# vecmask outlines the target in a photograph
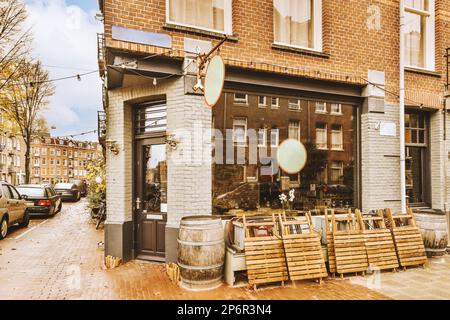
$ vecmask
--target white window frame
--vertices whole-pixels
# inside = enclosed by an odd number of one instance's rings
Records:
[[[258,131],[258,147],[261,148],[266,148],[267,146],[267,129],[265,128],[260,128]],[[264,134],[263,139],[263,143],[260,143],[260,133],[262,133]]]
[[[234,104],[243,105],[248,105],[248,102],[249,98],[248,94],[244,93],[234,93],[233,96],[233,100]],[[245,98],[237,98],[236,95],[245,95]]]
[[[330,181],[334,183],[339,182],[341,182],[342,179],[344,174],[344,162],[342,161],[337,160],[331,162],[330,171],[331,175],[330,173],[331,178],[333,177],[333,171],[338,170],[339,170],[339,178],[338,180],[330,179],[333,181]],[[339,166],[336,166],[336,163],[339,163]]]
[[[278,148],[279,144],[279,129],[277,128],[272,128],[270,133],[271,139],[271,147],[274,148]],[[277,143],[274,143],[275,142]]]
[[[323,49],[322,28],[322,0],[313,0],[314,5],[313,10],[314,16],[312,17],[313,21],[314,36],[313,43],[313,48],[303,46],[293,45],[288,43],[280,42],[274,40],[274,44],[278,45],[291,47],[306,50],[322,53]],[[272,28],[275,35],[275,23]],[[273,1],[272,3],[274,8]]]
[[[328,125],[325,123],[321,123],[321,124],[325,125],[325,129],[323,129],[317,128],[317,123],[315,128],[316,132],[316,149],[321,150],[328,150]],[[318,136],[317,134],[318,130],[325,131],[325,140],[324,144],[326,145],[325,147],[321,146],[319,148],[319,145],[317,137]]]
[[[338,151],[342,151],[344,150],[343,143],[343,127],[341,124],[333,124],[331,127],[331,150]],[[340,135],[340,143],[339,147],[333,144],[333,135],[339,133]],[[340,127],[340,130],[337,130],[333,129],[333,126],[335,125]]]
[[[194,25],[186,24],[170,20],[170,3],[169,5],[170,0],[166,0],[166,23],[174,25],[177,25],[211,32],[219,33],[223,34],[232,35],[233,24],[232,23],[232,0],[224,0],[224,31],[220,30],[208,28],[203,27]]]
[[[280,105],[280,99],[277,97],[271,97],[271,108],[274,109],[279,109]],[[273,101],[275,98],[276,104],[273,104]]]
[[[290,110],[297,111],[301,111],[301,101],[300,99],[292,98],[290,99],[288,99],[288,109]],[[296,100],[296,103],[294,104],[290,102],[294,100]]]
[[[233,141],[234,145],[241,146],[246,146],[247,144],[247,119],[245,118],[234,118],[233,121]],[[236,129],[235,129],[238,125],[240,128],[243,124],[245,128],[244,133],[244,141],[237,141],[236,138]],[[237,123],[240,122],[242,123]]]
[[[258,107],[261,108],[266,108],[267,104],[267,96],[258,96]],[[260,102],[260,99],[263,98],[263,103]]]
[[[328,112],[327,107],[327,103],[325,102],[315,102],[315,113],[320,114],[327,114]],[[318,109],[318,106],[322,105],[323,103],[324,110],[322,110]]]
[[[404,66],[408,68],[418,69],[422,70],[435,71],[435,0],[428,0],[428,11],[420,10],[414,8],[408,7],[405,2],[405,12],[417,14],[427,17],[426,21],[425,32],[425,38],[424,59],[425,67],[414,66],[410,65]]]
[[[288,124],[288,135],[289,139],[295,139],[299,141],[301,140],[301,122],[298,120],[290,120]],[[290,136],[291,129],[291,125],[293,125],[295,123],[299,125],[296,127],[297,133],[297,137],[294,137],[296,138]]]
[[[330,106],[330,114],[333,115],[340,115],[344,114],[342,112],[342,104],[335,103],[331,103]],[[333,111],[333,106],[338,106],[339,110],[338,112]]]

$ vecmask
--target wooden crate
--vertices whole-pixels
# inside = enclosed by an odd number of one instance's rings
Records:
[[[336,262],[336,272],[340,274],[363,272],[367,271],[369,265],[364,235],[362,231],[362,226],[357,222],[355,218],[350,215],[346,218],[343,217],[339,218],[335,217],[334,211],[332,211],[332,227],[334,247]],[[337,230],[336,222],[340,220],[345,220],[349,222],[346,225],[346,230]]]
[[[360,211],[356,209],[355,213],[359,222],[362,227],[362,231],[364,236],[370,270],[374,270],[395,269],[399,267],[399,264],[392,234],[385,224],[382,211],[377,211],[376,215],[362,215]]]
[[[289,220],[285,216],[280,218],[280,222],[284,247],[288,269],[289,279],[295,281],[295,280],[316,279],[320,280],[328,276],[325,264],[325,260],[322,253],[321,243],[321,239],[319,234],[313,230],[310,215]]]
[[[279,233],[279,228],[274,216],[270,219],[261,219],[258,222],[256,217],[250,222],[247,221],[245,216],[243,216],[245,235],[246,236],[244,241],[245,255],[248,279],[249,284],[254,285],[279,282],[283,282],[288,280],[288,272],[286,264],[286,260],[283,243]],[[255,236],[251,231],[252,228],[260,228],[265,227],[271,228],[273,234],[269,236]]]
[[[408,208],[407,214],[398,214],[394,215],[390,209],[385,209],[385,215],[390,222],[391,230],[400,266],[404,267],[411,266],[418,266],[423,265],[428,262],[426,254],[422,236],[419,229],[416,225],[411,209]]]

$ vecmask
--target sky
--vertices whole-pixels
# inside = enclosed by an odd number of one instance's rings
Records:
[[[97,47],[96,36],[98,32],[102,32],[102,24],[93,18],[98,11],[98,0],[26,0],[28,14],[27,27],[31,27],[33,35],[33,54],[40,59],[45,67],[49,72],[51,79],[75,75],[98,69],[97,60]],[[63,136],[80,133],[97,129],[97,111],[102,110],[101,83],[98,72],[82,77],[81,81],[72,79],[54,82],[56,89],[55,95],[50,98],[50,102],[44,113],[49,125],[57,127],[50,132],[55,136]],[[97,140],[97,133],[74,137],[80,140]]]

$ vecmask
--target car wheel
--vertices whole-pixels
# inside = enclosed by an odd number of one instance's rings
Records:
[[[5,238],[8,232],[8,221],[6,217],[3,217],[0,223],[0,240]]]
[[[22,228],[28,227],[30,218],[29,215],[28,211],[25,211],[22,222],[18,225]]]

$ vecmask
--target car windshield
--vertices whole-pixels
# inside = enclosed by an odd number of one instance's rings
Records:
[[[73,185],[74,184],[68,183],[58,183],[55,185],[55,189],[71,189]]]
[[[44,195],[45,190],[44,188],[32,187],[18,187],[16,188],[20,195],[26,195],[29,197],[43,197]]]

